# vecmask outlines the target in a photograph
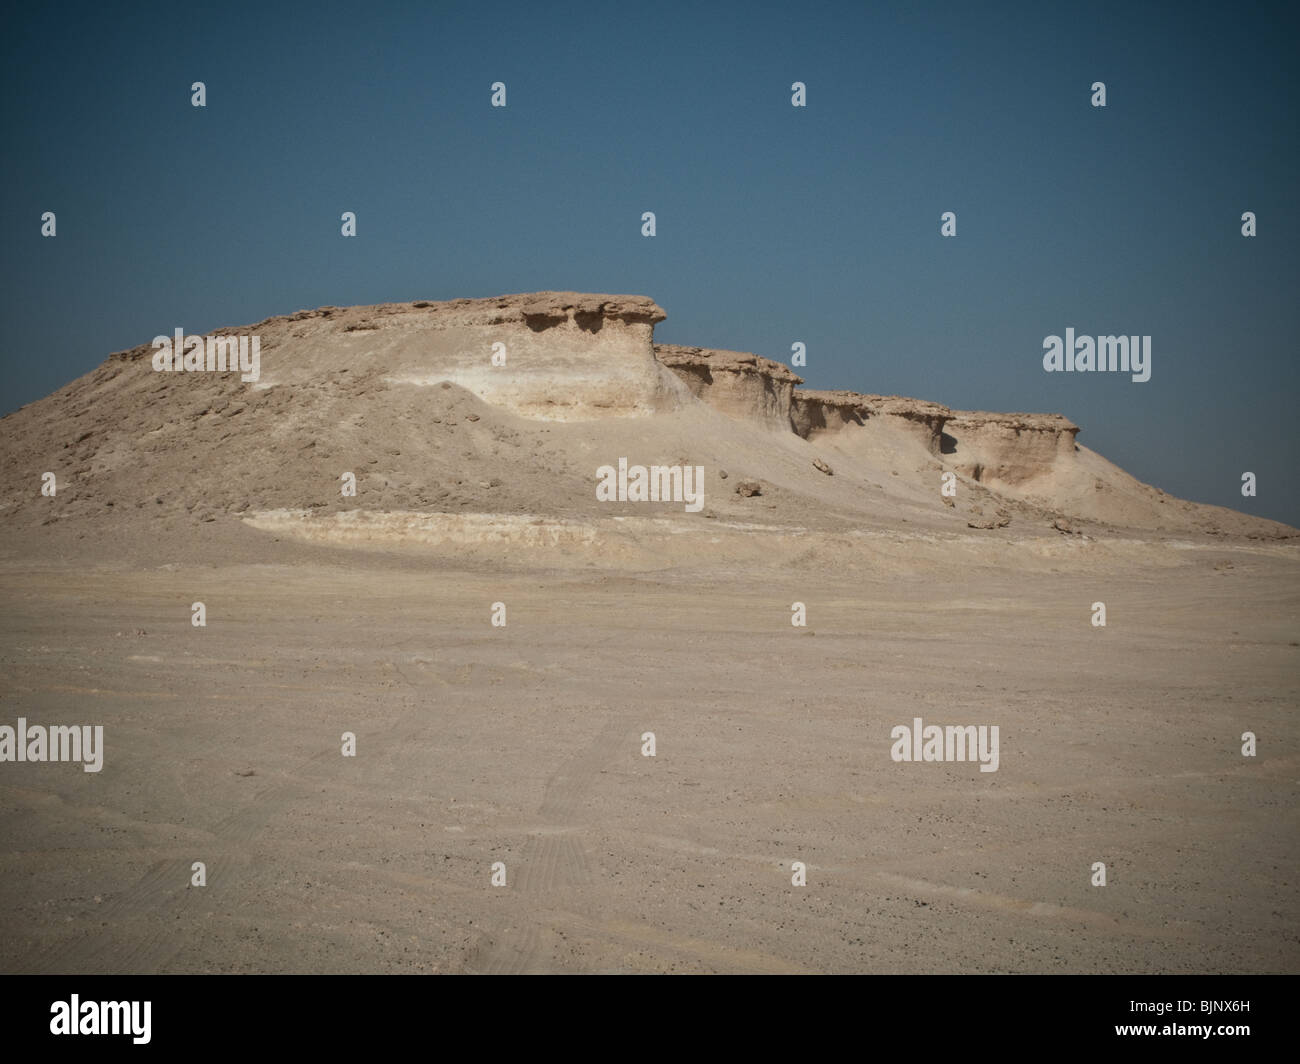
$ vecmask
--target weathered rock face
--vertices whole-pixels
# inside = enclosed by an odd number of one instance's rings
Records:
[[[662,309],[647,297],[544,292],[490,298],[318,310],[266,321],[252,328],[264,333],[262,386],[317,383],[323,371],[381,369],[389,384],[428,386],[448,381],[460,385],[487,402],[523,417],[561,421],[643,416],[672,409],[686,399],[684,388],[653,358],[653,325],[666,317]],[[310,364],[276,359],[277,340],[316,341]]]
[[[761,485],[762,513],[800,521],[806,513],[890,515],[901,505],[915,518],[963,521],[979,511],[935,495],[940,468],[965,475],[960,503],[997,496],[1074,519],[1124,526],[1290,536],[1284,526],[1167,497],[1075,442],[1078,427],[1061,416],[954,411],[937,403],[900,397],[797,389],[801,378],[780,363],[742,352],[653,344],[653,328],[665,313],[647,297],[552,293],[308,310],[210,334],[260,338],[260,373],[159,371],[151,343],[113,354],[99,368],[2,420],[0,460],[10,474],[0,486],[0,528],[46,531],[84,522],[206,523],[267,513],[463,514],[605,516],[591,486],[597,465],[624,455],[669,466],[707,464],[717,469],[719,508],[742,505],[733,485]],[[343,495],[340,480],[354,477],[358,494]],[[57,478],[58,495],[43,493],[47,474]]]
[[[807,439],[814,439],[820,435],[841,431],[850,426],[863,426],[870,418],[877,418],[919,442],[932,454],[939,455],[941,431],[952,411],[937,403],[901,397],[872,395],[841,391],[795,390],[792,402],[791,425],[797,434]]]
[[[825,433],[839,431],[850,425],[863,425],[871,413],[863,395],[846,391],[826,391],[798,390],[792,398],[791,415],[791,428],[801,437],[809,439]]]
[[[731,417],[758,422],[785,432],[790,428],[791,398],[796,384],[803,380],[782,364],[748,353],[676,345],[656,344],[654,351],[659,361],[677,374],[693,395]]]
[[[655,344],[655,357],[681,379],[692,395],[731,417],[794,433],[809,440],[841,434],[874,420],[872,427],[911,440],[964,475],[988,484],[1014,487],[1052,470],[1056,459],[1072,457],[1078,427],[1058,415],[1008,414],[954,411],[938,403],[904,397],[796,388],[803,380],[781,363],[743,352],[662,344]]]
[[[1030,481],[1058,471],[1062,463],[1071,463],[1075,456],[1075,438],[1080,428],[1061,415],[1051,415],[957,411],[944,424],[941,450],[947,462],[960,473],[993,488],[1018,489]]]

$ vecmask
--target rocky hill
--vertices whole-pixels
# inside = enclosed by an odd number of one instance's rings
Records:
[[[801,379],[787,367],[752,354],[653,343],[664,310],[645,297],[544,292],[493,298],[310,310],[212,334],[259,338],[257,373],[159,371],[154,343],[115,353],[94,371],[0,421],[0,452],[7,474],[0,495],[0,531],[19,538],[112,535],[127,549],[202,526],[370,546],[563,543],[580,553],[592,537],[654,526],[660,534],[741,534],[757,521],[790,534],[899,529],[1053,536],[1062,531],[1290,538],[1295,529],[1228,510],[1178,500],[1140,482],[1075,441],[1080,429],[1062,416],[957,411],[925,400],[800,389]],[[707,502],[697,513],[676,502],[597,499],[597,470],[621,459],[633,464],[702,468]],[[955,474],[955,494],[940,492],[944,473]],[[53,473],[55,495],[41,493]]]

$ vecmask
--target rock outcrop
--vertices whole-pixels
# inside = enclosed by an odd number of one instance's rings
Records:
[[[731,417],[754,422],[782,432],[791,431],[808,440],[867,423],[873,417],[920,443],[931,454],[941,453],[941,429],[953,412],[940,404],[904,397],[863,394],[846,391],[815,391],[796,388],[804,380],[783,364],[751,353],[656,343],[654,352],[659,361],[677,374],[695,397]]]
[[[1056,471],[1060,463],[1073,462],[1076,452],[1075,440],[1080,428],[1059,414],[996,413],[977,411],[957,411],[944,423],[941,452],[954,470],[993,489],[1021,490],[1030,482]]]
[[[791,423],[791,402],[795,386],[803,380],[782,364],[753,354],[724,350],[661,344],[656,344],[654,350],[658,360],[677,374],[693,395],[728,416],[755,421],[777,430],[788,431]]]
[[[903,397],[862,394],[845,391],[796,390],[793,396],[791,426],[796,433],[806,439],[814,439],[824,434],[840,432],[853,426],[865,426],[870,419],[876,419],[916,441],[932,454],[940,454],[940,437],[943,426],[952,413],[948,408],[936,403]]]
[[[666,317],[663,310],[647,297],[556,292],[543,292],[490,298],[322,309],[264,321],[250,328],[263,335],[263,376],[258,388],[317,382],[323,373],[381,367],[387,382],[426,387],[447,381],[460,385],[486,402],[527,418],[562,421],[644,416],[676,408],[686,397],[685,389],[655,360],[652,342],[653,326]],[[328,336],[330,341],[308,362],[274,357],[278,345]]]
[[[114,354],[92,372],[2,419],[0,514],[5,530],[87,537],[112,527],[121,541],[173,535],[182,527],[259,521],[258,514],[309,513],[353,522],[352,512],[369,514],[362,539],[383,528],[430,531],[429,515],[492,515],[543,521],[621,520],[641,512],[634,499],[612,506],[594,492],[597,468],[626,458],[633,464],[700,467],[709,488],[705,519],[771,522],[770,527],[965,527],[975,505],[996,513],[1001,500],[1019,505],[1015,528],[1031,513],[1049,530],[1052,517],[1117,527],[1282,537],[1295,534],[1283,525],[1167,497],[1075,442],[1078,427],[1061,416],[957,411],[926,400],[838,391],[800,390],[801,377],[778,362],[742,352],[653,344],[653,329],[665,312],[645,297],[548,292],[500,297],[310,310],[208,334],[260,337],[260,373],[158,371],[151,343]],[[938,492],[943,470],[964,478],[957,500]]]

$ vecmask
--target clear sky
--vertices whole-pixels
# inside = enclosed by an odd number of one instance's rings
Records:
[[[788,363],[793,341],[807,344],[806,386],[916,396],[959,408],[1063,413],[1083,427],[1079,440],[1164,491],[1300,524],[1295,404],[1300,378],[1299,4],[1107,3],[526,3],[479,1],[454,4],[49,4],[7,19],[2,37],[3,197],[1,414],[49,393],[118,351],[179,327],[195,333],[305,308],[557,289],[650,295],[668,311],[657,340],[752,351]],[[1152,378],[1044,373],[1042,340],[1065,332],[1152,336]],[[1240,496],[1241,472],[1258,474],[1258,498]],[[340,236],[340,214],[356,211],[358,236]],[[57,237],[41,237],[41,212],[57,213]],[[957,236],[940,237],[942,212],[957,213]],[[791,107],[792,82],[807,84],[807,107]],[[656,212],[657,236],[641,236],[641,212]],[[1241,236],[1242,212],[1256,212],[1258,236]],[[207,107],[191,107],[192,82],[206,83]],[[506,83],[506,108],[489,106],[495,81]],[[1091,106],[1092,82],[1106,83],[1107,106]]]

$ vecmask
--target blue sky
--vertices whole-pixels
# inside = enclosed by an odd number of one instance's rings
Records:
[[[56,4],[8,20],[3,41],[3,350],[2,414],[49,393],[120,350],[181,326],[192,333],[312,307],[562,289],[651,295],[669,312],[658,340],[747,350],[788,362],[792,342],[808,345],[807,386],[918,396],[960,408],[1062,412],[1084,428],[1079,440],[1166,492],[1300,524],[1294,480],[1300,315],[1298,5],[1091,3],[636,4],[131,5]],[[1119,374],[1045,374],[1042,338],[1065,331],[1152,335],[1152,380],[1138,384]],[[1258,474],[1258,498],[1240,497],[1241,472]],[[358,237],[339,236],[342,211],[357,212]],[[58,237],[40,237],[40,214],[57,212]],[[190,107],[191,82],[206,82],[207,108]],[[957,237],[940,237],[940,214],[957,212]],[[808,107],[791,107],[791,82],[807,83]],[[490,85],[506,82],[508,107],[490,107]],[[1090,106],[1092,82],[1106,82],[1107,107]],[[1258,236],[1240,235],[1244,210],[1258,215]],[[641,212],[656,212],[657,236],[641,236]]]

